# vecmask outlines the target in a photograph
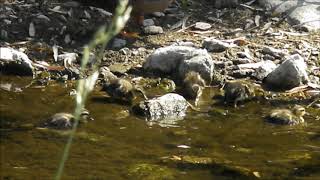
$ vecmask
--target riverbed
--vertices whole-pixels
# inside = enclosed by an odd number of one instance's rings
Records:
[[[284,126],[267,123],[264,118],[272,108],[289,106],[290,104],[279,104],[267,102],[250,102],[235,108],[221,104],[213,104],[211,97],[217,89],[207,89],[200,101],[200,108],[212,110],[207,113],[200,113],[189,110],[186,117],[170,125],[148,122],[144,118],[133,115],[130,110],[130,105],[109,101],[106,95],[97,87],[89,97],[86,106],[95,120],[79,125],[63,175],[63,179],[168,179],[172,178],[187,179],[248,179],[252,178],[271,179],[320,179],[320,122],[313,117],[319,113],[319,109],[310,108],[306,110],[311,114],[305,117],[306,123],[298,126]],[[60,83],[51,83],[44,87],[31,84],[31,78],[1,76],[1,84],[11,84],[17,92],[1,89],[0,103],[1,139],[1,179],[50,179],[54,177],[61,159],[64,147],[68,138],[68,132],[38,128],[39,124],[56,112],[73,112],[74,104],[74,97],[69,95],[70,90],[75,87],[74,82]],[[183,157],[185,156],[211,159],[214,163],[202,165],[198,163],[190,163],[186,165],[178,161],[169,162],[162,160],[169,157]],[[140,164],[162,168],[167,172],[161,171],[145,172],[145,170],[135,171]],[[218,113],[213,109],[218,109],[224,113]],[[151,173],[165,173],[163,175]]]

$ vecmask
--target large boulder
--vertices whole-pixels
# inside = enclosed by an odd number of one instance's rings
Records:
[[[166,47],[160,48],[154,51],[154,53],[149,56],[144,64],[144,69],[151,71],[156,71],[161,73],[168,74],[178,73],[178,74],[182,80],[184,77],[186,72],[190,71],[194,71],[199,72],[204,79],[209,83],[211,82],[213,74],[214,68],[214,64],[210,55],[205,49],[200,49],[192,47],[184,46],[168,46]]]
[[[268,75],[263,81],[264,85],[269,89],[274,90],[288,90],[301,85],[306,84],[309,80],[307,72],[307,66],[304,60],[300,55],[296,54],[291,56],[286,60],[279,66],[269,74]]]

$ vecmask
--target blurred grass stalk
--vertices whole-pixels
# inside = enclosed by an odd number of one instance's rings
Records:
[[[81,112],[85,105],[85,102],[88,95],[93,89],[99,74],[98,70],[100,65],[104,50],[108,42],[123,29],[130,16],[130,14],[132,7],[128,5],[128,0],[120,0],[115,12],[113,19],[111,24],[102,26],[95,34],[94,37],[87,46],[83,49],[83,56],[81,62],[81,72],[85,74],[89,60],[90,52],[97,48],[96,60],[92,67],[92,73],[85,79],[79,80],[77,86],[76,105],[75,112],[74,110],[75,123],[72,129],[66,145],[63,152],[62,158],[59,164],[58,170],[55,177],[56,180],[60,180],[62,176],[66,160],[68,158],[72,142],[78,125]]]

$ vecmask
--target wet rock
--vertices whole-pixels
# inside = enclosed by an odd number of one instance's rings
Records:
[[[136,164],[128,168],[128,175],[130,178],[131,179],[137,179],[152,180],[161,179],[172,180],[176,178],[175,175],[174,171],[164,166],[157,165],[153,164]]]
[[[148,26],[143,29],[143,32],[146,34],[162,34],[164,32],[162,27],[158,26],[157,26],[151,25],[153,26]]]
[[[166,74],[171,74],[175,73],[178,68],[180,78],[183,79],[185,74],[189,71],[195,71],[200,73],[202,77],[206,80],[208,84],[211,82],[214,68],[214,64],[211,57],[206,50],[202,49],[192,48],[194,47],[180,46],[169,46],[162,48],[160,48],[153,52],[147,59],[143,66],[145,70],[155,71]]]
[[[203,22],[197,22],[195,25],[195,29],[203,30],[207,30],[211,28],[212,27],[211,24]]]
[[[225,42],[214,38],[208,38],[204,40],[202,46],[206,49],[211,52],[222,52],[229,48],[234,47],[238,46],[237,45],[232,43]]]
[[[33,76],[34,76],[34,70],[33,63],[28,57],[25,53],[21,52],[11,48],[1,47],[0,50],[0,72],[4,73],[20,75]]]
[[[263,81],[263,83],[267,88],[275,90],[288,90],[303,84],[306,84],[309,80],[307,72],[307,66],[303,59],[300,55],[296,54],[291,56],[286,60],[279,66],[268,75]]]
[[[299,25],[296,27],[302,28],[308,31],[320,29],[319,14],[319,10],[320,4],[319,6],[318,0],[292,0],[288,1],[276,0],[259,0],[259,3],[266,8],[272,10],[272,14],[288,14],[287,18],[289,23],[292,25]]]
[[[164,123],[169,125],[172,124],[176,124],[176,121],[181,119],[186,115],[186,111],[188,107],[188,103],[184,97],[178,94],[173,93],[169,93],[160,97],[147,100],[141,102],[137,105],[133,107],[133,111],[138,115],[141,115],[147,118],[147,120],[152,121],[157,121],[160,123]],[[167,120],[169,121],[164,121]]]

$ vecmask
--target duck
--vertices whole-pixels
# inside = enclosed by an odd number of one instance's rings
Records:
[[[224,91],[224,103],[233,103],[233,105],[236,109],[237,107],[239,102],[247,100],[254,96],[254,92],[253,91],[248,84],[243,82],[244,81],[237,80],[235,81],[230,81],[226,82],[222,88]]]
[[[142,94],[143,98],[147,100],[148,99],[144,92],[141,88],[137,87],[136,87],[129,81],[125,79],[116,77],[117,78],[110,78],[109,81],[108,81],[102,85],[102,87],[101,91],[103,91],[107,93],[112,99],[124,101],[131,103],[136,97],[135,94],[135,92],[139,92]]]
[[[185,96],[187,96],[187,97],[195,100],[195,106],[197,106],[200,98],[206,85],[205,81],[198,72],[193,71],[189,71],[188,74],[187,72],[183,81],[183,88]]]
[[[305,109],[303,106],[299,105],[295,105],[292,109],[293,110],[287,109],[273,109],[267,117],[268,121],[271,123],[286,125],[295,125],[300,124],[305,122],[303,117],[306,113]]]
[[[57,129],[70,129],[74,126],[75,122],[75,119],[73,114],[68,113],[64,112],[60,112],[53,115],[45,121],[44,125],[42,125],[46,128]],[[80,115],[80,117],[79,122],[82,123],[86,122],[89,120],[95,120],[91,117],[90,116],[89,111],[85,109],[83,109]]]

